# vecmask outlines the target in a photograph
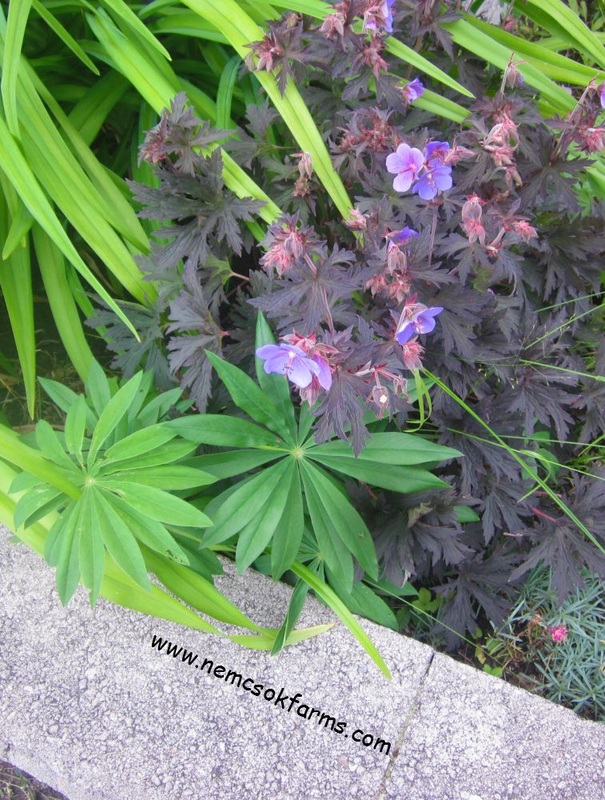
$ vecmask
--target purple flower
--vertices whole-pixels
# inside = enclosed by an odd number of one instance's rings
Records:
[[[264,360],[264,371],[269,374],[285,374],[291,382],[301,389],[307,388],[312,382],[314,375],[323,389],[329,389],[332,382],[331,372],[326,361],[318,355],[309,358],[302,349],[293,345],[282,344],[278,345],[267,345],[257,349],[256,356]]]
[[[597,91],[599,95],[600,99],[601,106],[605,109],[605,82],[603,82],[597,87]]]
[[[401,230],[388,234],[389,244],[392,245],[398,245],[403,246],[419,236],[418,232],[406,226]]]
[[[445,158],[451,149],[448,142],[433,141],[428,143],[425,147],[425,155],[427,163],[432,165],[434,162],[443,163]]]
[[[400,345],[404,345],[414,336],[418,334],[431,333],[434,329],[436,324],[435,317],[443,311],[443,307],[428,307],[419,303],[415,303],[404,307],[395,335],[397,340]]]
[[[386,159],[386,167],[389,172],[396,175],[393,181],[393,187],[396,191],[403,192],[408,191],[417,178],[419,172],[424,164],[424,156],[421,151],[402,142],[397,148],[396,152],[389,155]]]
[[[420,79],[416,78],[403,87],[402,92],[404,98],[408,103],[412,103],[425,93],[425,88]]]
[[[393,29],[393,20],[392,7],[394,6],[395,0],[383,0],[381,8],[385,20],[384,27],[384,32],[392,33]]]
[[[443,164],[438,164],[425,171],[413,188],[413,192],[418,194],[423,200],[432,200],[437,194],[439,190],[444,191],[451,188],[453,184],[451,173],[451,167]]]

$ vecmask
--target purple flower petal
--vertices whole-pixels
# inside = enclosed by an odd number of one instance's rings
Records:
[[[313,356],[313,360],[319,368],[319,373],[317,374],[318,380],[323,389],[328,390],[331,388],[332,382],[332,375],[328,363],[318,355]]]
[[[294,384],[300,388],[305,388],[310,385],[314,374],[319,374],[319,367],[311,359],[305,358],[294,357],[291,362],[287,370],[288,377]]]
[[[396,333],[396,338],[399,344],[403,345],[411,339],[416,333],[414,323],[411,321],[407,321]]]

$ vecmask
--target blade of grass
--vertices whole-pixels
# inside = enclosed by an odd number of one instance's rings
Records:
[[[2,75],[0,89],[9,131],[15,136],[19,136],[19,121],[17,109],[17,85],[20,66],[21,52],[27,22],[31,6],[32,0],[12,0],[9,5],[5,34],[2,31],[2,37],[5,42],[4,52],[2,58]]]
[[[38,264],[46,293],[56,326],[64,347],[81,380],[86,382],[93,359],[93,355],[88,344],[74,298],[66,276],[66,267],[63,255],[44,230],[36,223],[33,229],[33,238]]]

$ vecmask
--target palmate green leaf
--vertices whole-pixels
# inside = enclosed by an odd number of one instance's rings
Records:
[[[281,460],[274,468],[275,472],[279,477],[277,484],[259,513],[247,523],[239,533],[236,549],[236,564],[239,575],[243,573],[267,547],[283,517],[290,502],[290,492],[293,487],[293,478],[296,473],[297,469],[294,459]],[[298,491],[300,497],[300,487]]]
[[[201,543],[206,547],[225,541],[241,531],[249,521],[255,517],[265,506],[274,490],[283,478],[285,465],[280,462],[243,481],[233,488],[224,492],[209,503],[206,509],[214,524],[204,532]]]
[[[304,530],[304,519],[303,500],[298,467],[292,471],[287,502],[284,508],[283,515],[274,532],[271,548],[271,570],[273,579],[278,580],[294,561],[298,554]]]
[[[5,39],[5,45],[2,60],[1,94],[9,130],[15,136],[19,136],[19,121],[17,107],[17,87],[21,55],[26,25],[30,11],[32,0],[13,0],[9,4],[5,35],[1,38]]]
[[[97,526],[100,531],[107,550],[118,566],[138,584],[142,587],[147,589],[151,587],[147,573],[144,560],[135,538],[130,530],[104,493],[92,485],[85,490],[90,494],[93,517]]]
[[[102,581],[100,594],[111,601],[126,608],[207,632],[222,635],[216,628],[201,618],[181,602],[155,586],[151,586],[151,591],[141,588],[118,567],[111,558],[106,556],[105,563],[105,574]],[[64,515],[50,514],[47,519],[19,532],[19,538],[40,555],[44,555],[46,542],[49,537],[49,530],[56,520],[64,525],[72,505]],[[16,473],[9,465],[0,460],[0,520],[8,529],[15,530],[13,515],[15,503],[8,495],[8,488],[15,479]]]
[[[339,617],[353,634],[384,675],[390,680],[392,676],[387,666],[374,645],[359,623],[329,586],[303,564],[295,563],[292,567],[292,571],[300,578],[306,582],[310,587]]]
[[[15,466],[27,471],[49,485],[54,487],[72,499],[78,499],[81,493],[77,485],[65,475],[64,470],[58,469],[56,465],[44,458],[40,452],[21,441],[15,432],[5,426],[0,425],[0,452],[4,460]]]
[[[38,381],[48,396],[63,412],[68,413],[72,406],[78,401],[80,396],[70,388],[56,381],[45,378],[39,378]],[[92,433],[97,420],[92,410],[87,405],[86,420],[86,428]]]
[[[305,501],[310,518],[313,531],[318,547],[318,557],[323,562],[345,594],[349,593],[352,589],[354,577],[353,561],[349,552],[343,550],[343,544],[333,526],[330,510],[324,505],[317,489],[311,472],[305,468],[306,464],[301,464],[301,476],[304,489]]]
[[[144,373],[138,372],[127,383],[123,385],[107,404],[100,415],[92,439],[87,462],[90,468],[94,462],[100,448],[105,442],[127,412],[137,392]]]
[[[212,523],[207,516],[189,503],[162,490],[131,481],[103,478],[99,483],[103,488],[116,494],[128,503],[135,510],[160,522],[182,527],[207,527]]]
[[[188,466],[208,472],[213,475],[216,479],[221,480],[250,471],[283,456],[283,452],[279,452],[239,449],[231,451],[199,456],[188,459],[184,463]]]
[[[307,594],[309,589],[309,585],[303,581],[299,579],[296,584],[292,593],[284,621],[278,631],[270,655],[274,655],[283,649],[289,636],[297,622],[303,609]]]
[[[377,556],[372,538],[362,518],[349,501],[341,492],[336,489],[330,479],[322,469],[304,461],[301,465],[303,477],[306,473],[316,491],[319,499],[328,513],[335,532],[345,546],[354,556],[371,578],[378,578]]]
[[[99,595],[105,568],[105,550],[103,537],[98,527],[94,514],[92,497],[90,491],[85,491],[79,503],[79,565],[82,581],[90,591],[90,606],[94,606]]]
[[[288,381],[283,375],[271,374],[265,372],[264,366],[265,362],[261,359],[255,357],[255,370],[259,386],[266,395],[271,398],[283,417],[293,438],[295,438],[297,429],[294,408],[291,397]],[[259,312],[257,316],[255,338],[255,351],[263,346],[275,344],[275,338],[263,314]]]
[[[559,0],[515,0],[514,6],[517,13],[526,16],[551,33],[560,35],[567,41],[568,45],[588,55],[601,67],[605,67],[605,49],[594,32],[589,29],[581,19],[579,15]]]
[[[172,409],[176,406],[182,394],[182,389],[179,387],[163,392],[147,403],[137,416],[140,424],[145,427],[150,427],[159,421]]]
[[[228,447],[267,447],[282,448],[284,443],[278,436],[245,420],[239,418],[223,415],[202,414],[188,416],[166,422],[165,425],[183,438],[197,443]]]
[[[32,232],[37,261],[46,294],[60,338],[72,364],[84,382],[87,378],[94,357],[87,341],[78,310],[67,276],[64,256],[45,231],[35,222]]]
[[[165,557],[182,564],[188,565],[189,561],[187,554],[170,534],[162,523],[145,514],[139,513],[120,497],[113,494],[106,494],[105,497],[107,501],[113,508],[135,538],[142,544]]]
[[[74,515],[77,522],[77,503],[72,503],[57,517],[52,525],[44,542],[44,557],[51,568],[57,565],[60,555],[63,533],[67,528]]]
[[[246,373],[222,359],[210,351],[204,351],[232,398],[235,404],[244,411],[253,419],[279,434],[286,442],[294,444],[290,431],[289,421],[280,409],[272,401],[271,397],[261,389]]]

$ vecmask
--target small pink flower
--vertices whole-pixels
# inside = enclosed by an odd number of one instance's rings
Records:
[[[563,641],[568,635],[568,631],[566,625],[559,625],[557,626],[549,627],[548,630],[551,636],[552,641],[558,643]]]

